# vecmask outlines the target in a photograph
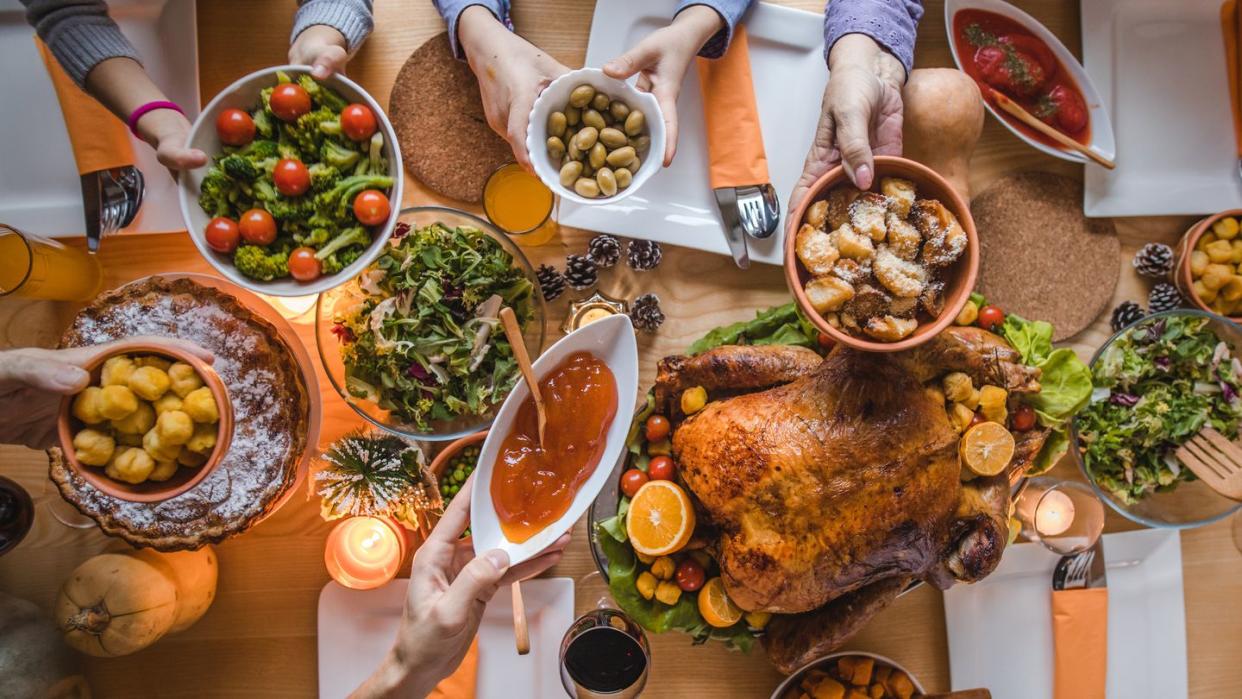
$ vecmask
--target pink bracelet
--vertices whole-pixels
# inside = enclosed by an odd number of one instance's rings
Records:
[[[141,138],[137,131],[137,124],[140,119],[149,112],[164,109],[170,109],[182,114],[185,114],[181,107],[173,102],[165,100],[156,100],[144,104],[136,108],[129,116],[127,122],[129,128],[135,137]]]

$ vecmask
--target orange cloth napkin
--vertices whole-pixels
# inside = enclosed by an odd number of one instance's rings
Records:
[[[466,655],[456,671],[436,686],[430,694],[427,699],[471,699],[475,696],[477,683],[478,659],[478,642],[476,637]]]
[[[1235,0],[1225,0],[1221,7],[1220,18],[1226,58],[1229,94],[1235,134],[1235,141],[1238,154],[1242,158],[1242,97],[1239,93],[1239,38],[1242,31],[1242,24],[1239,20]]]
[[[1107,667],[1107,610],[1108,606],[1107,587],[1052,591],[1052,606],[1054,649],[1054,699],[1104,699]]]
[[[731,45],[720,59],[696,58],[707,130],[710,186],[714,189],[770,183],[750,65],[747,34],[744,25],[735,29]]]
[[[80,175],[135,164],[135,158],[127,127],[124,123],[76,85],[59,64],[43,42],[36,37],[35,42],[56,91]]]

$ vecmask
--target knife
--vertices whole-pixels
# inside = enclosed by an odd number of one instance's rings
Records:
[[[730,187],[724,187],[713,190],[721,216],[725,238],[736,265],[741,269],[749,269],[749,260],[748,249],[740,218],[738,214],[737,197],[737,189]]]
[[[1053,572],[1051,601],[1054,650],[1054,699],[1105,699],[1107,664],[1107,588],[1106,565],[1102,540],[1098,539],[1092,547],[1078,554],[1061,558]]]

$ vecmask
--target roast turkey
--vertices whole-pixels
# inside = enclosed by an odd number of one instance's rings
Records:
[[[977,328],[952,328],[920,347],[901,353],[864,353],[839,346],[825,358],[803,348],[726,346],[692,357],[669,357],[661,362],[655,397],[677,419],[671,447],[682,478],[693,496],[729,596],[744,610],[774,612],[764,640],[775,665],[787,672],[840,644],[916,579],[941,587],[985,577],[996,566],[1007,540],[1010,477],[1034,457],[1046,435],[1038,431],[1022,434],[1017,454],[1005,474],[963,482],[957,451],[959,435],[948,419],[943,398],[932,386],[948,371],[964,371],[978,384],[1002,385],[1013,394],[1038,390],[1038,370],[1021,365],[1019,354],[997,336]],[[702,411],[684,419],[676,404],[682,389],[703,385],[713,399]]]

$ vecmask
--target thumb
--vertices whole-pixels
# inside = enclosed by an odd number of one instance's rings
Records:
[[[326,49],[316,57],[312,64],[311,72],[313,77],[318,80],[325,80],[337,73],[343,73],[347,55],[341,48],[333,46]]]
[[[622,55],[609,61],[603,66],[603,70],[606,75],[615,79],[624,80],[632,76],[648,66],[657,52],[653,44],[649,44],[646,39]]]
[[[493,549],[471,560],[458,574],[449,587],[442,601],[452,618],[465,618],[471,606],[477,602],[485,604],[493,597],[504,575],[510,566],[508,553],[499,549]]]
[[[848,173],[856,186],[863,191],[870,189],[873,180],[874,162],[868,131],[872,120],[872,106],[868,101],[855,108],[842,110],[835,115],[837,144]]]
[[[35,389],[63,394],[70,394],[78,392],[85,388],[89,380],[89,374],[79,367],[52,359],[17,353],[7,353],[0,356],[0,383],[9,382],[22,384]]]

